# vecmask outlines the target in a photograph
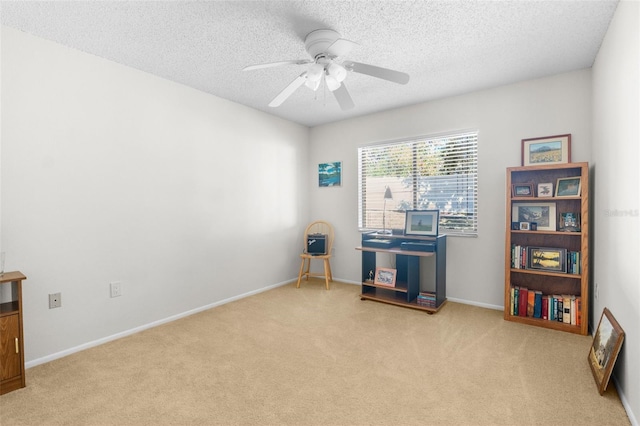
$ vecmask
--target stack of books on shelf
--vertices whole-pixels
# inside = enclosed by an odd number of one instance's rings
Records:
[[[420,292],[416,299],[416,303],[421,306],[433,308],[436,308],[436,294],[431,292]]]
[[[517,316],[537,318],[544,320],[555,321],[578,326],[582,324],[581,310],[582,312],[582,301],[580,296],[570,295],[545,295],[540,291],[512,285],[510,296],[510,315]]]
[[[580,252],[567,251],[567,273],[572,274],[580,274]]]

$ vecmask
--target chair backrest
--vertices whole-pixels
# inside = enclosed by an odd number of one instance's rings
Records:
[[[305,231],[303,241],[303,246],[305,251],[307,247],[307,236],[310,234],[323,234],[327,235],[327,248],[326,253],[331,256],[331,251],[334,238],[334,232],[333,228],[331,224],[325,221],[315,221],[308,225]]]

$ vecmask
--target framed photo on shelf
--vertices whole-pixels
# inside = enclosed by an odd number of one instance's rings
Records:
[[[532,183],[527,184],[523,183],[521,184],[512,184],[512,197],[534,197],[534,187]]]
[[[553,197],[554,194],[553,189],[553,183],[539,183],[538,185],[537,192],[537,196],[540,198],[549,197]]]
[[[526,231],[530,230],[530,226],[529,222],[520,222],[519,227],[520,230],[526,230]]]
[[[523,139],[521,151],[521,165],[525,166],[545,164],[562,164],[571,162],[571,134],[560,135],[537,138]]]
[[[406,210],[405,227],[405,235],[438,236],[439,214],[439,210]]]
[[[377,267],[375,273],[374,284],[378,285],[391,287],[395,287],[396,275],[397,271],[396,269]]]
[[[528,247],[527,265],[527,269],[536,270],[565,273],[566,271],[566,249],[557,248],[535,247]]]
[[[602,395],[606,389],[615,363],[623,342],[625,333],[610,311],[605,307],[602,314],[589,352],[588,359],[599,393]]]
[[[319,187],[336,187],[341,186],[342,162],[331,162],[329,163],[322,163],[318,165],[318,171]]]
[[[580,212],[562,212],[559,216],[558,230],[562,231],[571,232],[580,232]]]
[[[578,177],[558,178],[556,186],[555,197],[576,197],[580,196],[581,188],[581,178],[579,175]]]
[[[556,203],[512,203],[512,222],[537,222],[537,231],[556,231]]]

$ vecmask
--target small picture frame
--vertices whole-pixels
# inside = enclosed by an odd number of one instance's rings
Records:
[[[512,197],[534,197],[534,185],[531,183],[528,184],[525,183],[521,184],[512,184]]]
[[[538,203],[525,202],[521,203],[512,203],[512,222],[537,222],[537,230],[542,231],[556,231],[556,203]]]
[[[318,166],[318,177],[319,187],[337,187],[341,186],[342,164],[341,162],[330,162],[328,163],[320,163]]]
[[[607,387],[613,369],[620,350],[624,340],[625,333],[610,311],[605,307],[603,311],[591,346],[589,351],[588,360],[590,366],[600,395],[603,395]]]
[[[540,183],[538,184],[537,193],[537,197],[542,198],[548,197],[552,197],[554,196],[553,187],[553,183]]]
[[[405,235],[410,235],[431,236],[438,237],[439,214],[439,210],[407,210],[405,220]]]
[[[533,231],[537,231],[537,222],[531,222],[530,225],[530,230]]]
[[[530,230],[530,226],[529,222],[520,222],[519,224],[519,228],[520,230],[524,230],[526,231]]]
[[[376,267],[374,282],[375,285],[390,287],[395,287],[397,270],[390,268]]]
[[[579,197],[581,194],[581,178],[579,175],[578,177],[558,178],[556,187],[555,197]]]
[[[566,273],[566,249],[541,247],[528,247],[527,260],[527,269],[536,270],[541,270],[555,272]]]
[[[579,232],[581,224],[580,219],[580,212],[561,212],[559,216],[558,226],[558,230],[568,232]]]
[[[512,222],[512,224],[511,229],[514,230],[520,230],[520,223],[518,222]]]
[[[522,139],[521,158],[521,165],[525,166],[545,164],[562,164],[571,162],[571,134],[560,135],[537,138]]]

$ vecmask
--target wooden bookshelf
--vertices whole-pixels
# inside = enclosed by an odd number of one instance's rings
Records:
[[[0,395],[25,387],[25,372],[22,311],[22,281],[27,278],[19,271],[0,273],[0,286],[7,287],[7,291],[2,294],[10,294],[10,299],[0,303]]]
[[[589,294],[589,171],[587,162],[553,165],[524,166],[508,168],[506,174],[506,228],[505,251],[504,320],[584,335],[588,333]],[[512,290],[515,287],[541,292],[542,296],[566,295],[581,299],[580,311],[573,314],[581,319],[579,324],[555,320],[545,319],[519,313],[513,311]],[[574,266],[578,269],[577,273],[570,273],[567,258],[565,270],[533,269],[537,264],[531,265],[531,253],[526,249],[519,252],[526,258],[515,267],[511,260],[514,256],[514,248],[548,248],[579,254],[579,259]],[[531,230],[514,229],[514,222],[519,223],[524,215],[514,216],[514,211],[528,213],[535,212],[539,205],[553,206],[553,217],[547,222],[545,217],[541,218],[545,229]],[[561,197],[555,196],[558,179],[580,177],[580,191],[578,195]],[[568,231],[559,229],[561,213],[579,213],[579,229]],[[530,196],[513,196],[513,185],[527,185],[532,184],[533,192]],[[537,193],[538,184],[553,183],[553,190],[551,196],[542,197]],[[537,217],[525,214],[524,218]]]

